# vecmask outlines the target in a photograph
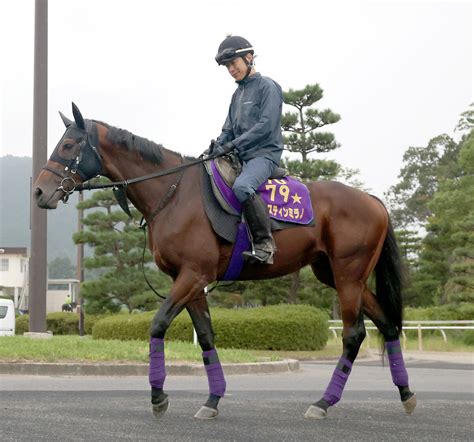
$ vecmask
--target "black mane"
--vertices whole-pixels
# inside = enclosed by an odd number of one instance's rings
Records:
[[[107,139],[114,144],[122,144],[130,151],[136,151],[145,159],[155,164],[160,164],[163,160],[163,146],[147,139],[136,135],[126,130],[115,127],[100,121],[92,120],[108,128]]]

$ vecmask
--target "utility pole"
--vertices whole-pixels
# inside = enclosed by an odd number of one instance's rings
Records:
[[[47,159],[47,91],[48,35],[48,0],[35,0],[34,65],[34,92],[33,115],[33,137],[32,180],[34,183]],[[31,252],[29,278],[29,331],[35,333],[46,333],[46,304],[47,282],[47,211],[39,208],[34,202],[34,198],[31,198]]]
[[[81,285],[84,279],[83,261],[84,255],[84,245],[80,242],[77,246],[76,276],[76,278],[79,282],[78,292],[79,306],[79,335],[84,337],[84,302],[83,297],[81,291]],[[78,209],[78,232],[83,232],[83,209]],[[80,191],[78,200],[80,204],[83,200],[83,193],[84,192]]]

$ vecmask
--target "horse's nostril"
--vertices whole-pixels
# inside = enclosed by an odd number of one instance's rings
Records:
[[[34,193],[35,197],[39,197],[42,193],[42,192],[41,188],[37,187],[34,189]]]

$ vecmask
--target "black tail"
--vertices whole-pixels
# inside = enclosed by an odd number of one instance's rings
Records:
[[[376,291],[377,299],[387,319],[397,327],[399,334],[402,330],[403,310],[402,288],[403,284],[403,268],[399,251],[393,227],[389,217],[389,224],[386,236],[380,256],[375,268],[376,282]]]

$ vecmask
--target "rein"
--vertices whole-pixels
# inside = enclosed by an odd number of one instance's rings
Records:
[[[193,166],[198,165],[210,160],[223,156],[223,154],[213,156],[211,155],[189,163],[183,164],[179,166],[162,171],[130,179],[110,183],[100,184],[101,183],[94,184],[87,181],[83,183],[78,184],[72,191],[92,190],[96,189],[115,188],[126,188],[128,185],[144,181],[151,179],[169,175],[176,173]]]

